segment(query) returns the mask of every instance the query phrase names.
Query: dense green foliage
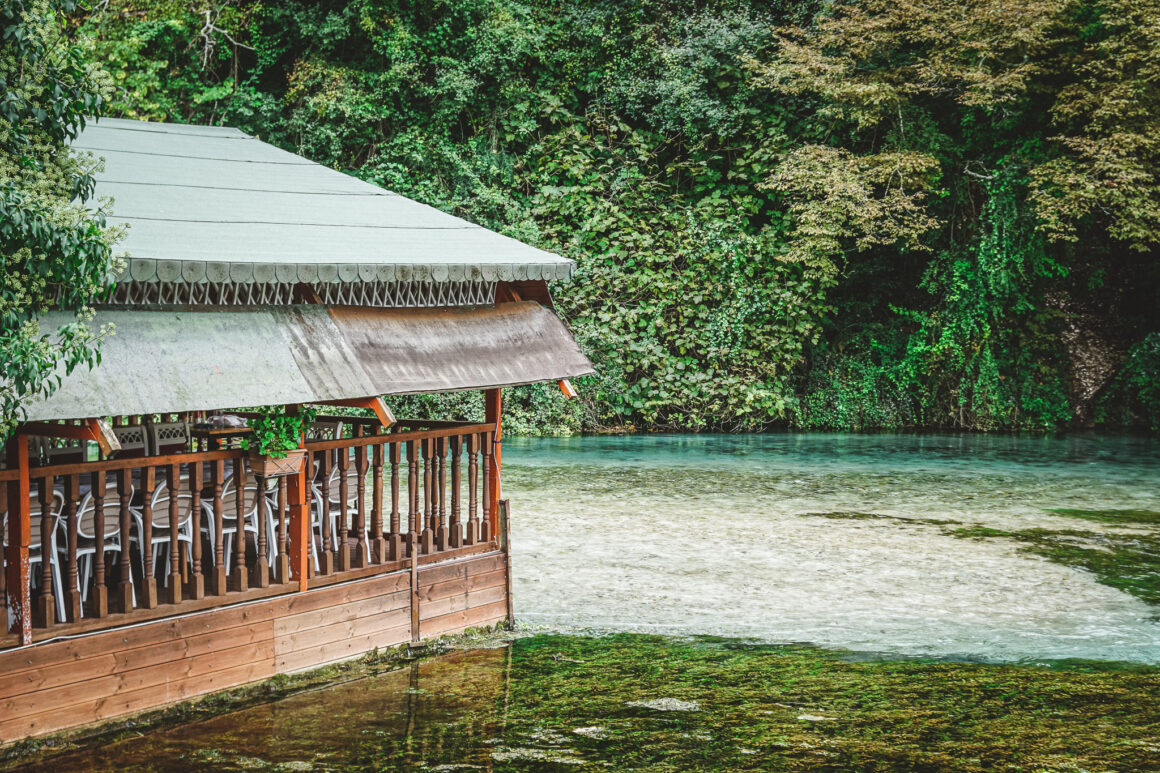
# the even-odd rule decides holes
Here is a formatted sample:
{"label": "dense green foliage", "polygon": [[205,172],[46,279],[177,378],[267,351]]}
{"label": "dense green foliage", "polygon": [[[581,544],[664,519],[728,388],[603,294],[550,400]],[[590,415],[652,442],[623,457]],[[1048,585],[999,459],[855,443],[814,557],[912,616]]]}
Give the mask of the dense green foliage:
{"label": "dense green foliage", "polygon": [[[516,391],[509,402],[510,428],[524,431],[616,427],[757,429],[779,424],[812,428],[962,427],[1047,429],[1078,421],[1153,428],[1160,426],[1156,338],[1160,333],[1160,173],[1157,169],[1160,3],[1038,0],[1013,8],[999,0],[962,7],[951,0],[923,2],[687,0],[647,3],[540,0],[239,2],[192,7],[167,0],[120,0],[84,22],[91,58],[107,67],[117,85],[110,115],[235,125],[276,144],[577,261],[577,279],[556,288],[558,306],[600,372],[581,386],[583,400],[566,405],[546,387]],[[479,412],[472,400],[452,397],[408,401],[400,410],[447,415]]]}
{"label": "dense green foliage", "polygon": [[[68,27],[65,13],[75,11],[78,3],[67,0],[8,0],[0,7],[0,262],[0,439],[13,429],[29,399],[50,394],[59,383],[61,372],[99,361],[99,331],[91,330],[89,306],[109,288],[114,262],[110,247],[114,234],[104,228],[104,214],[85,205],[94,194],[94,160],[67,152],[65,145],[83,125],[86,116],[97,115],[102,105],[98,85]],[[37,320],[54,307],[76,311],[76,320],[45,332]]]}

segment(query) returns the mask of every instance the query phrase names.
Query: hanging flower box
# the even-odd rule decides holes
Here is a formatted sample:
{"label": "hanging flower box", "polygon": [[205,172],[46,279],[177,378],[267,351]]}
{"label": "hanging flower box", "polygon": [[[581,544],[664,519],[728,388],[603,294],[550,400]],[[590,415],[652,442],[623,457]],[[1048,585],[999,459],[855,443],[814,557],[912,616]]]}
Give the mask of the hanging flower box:
{"label": "hanging flower box", "polygon": [[307,450],[299,448],[287,451],[285,456],[281,458],[275,458],[266,454],[249,454],[249,465],[253,474],[267,478],[284,476],[296,474],[301,471]]}

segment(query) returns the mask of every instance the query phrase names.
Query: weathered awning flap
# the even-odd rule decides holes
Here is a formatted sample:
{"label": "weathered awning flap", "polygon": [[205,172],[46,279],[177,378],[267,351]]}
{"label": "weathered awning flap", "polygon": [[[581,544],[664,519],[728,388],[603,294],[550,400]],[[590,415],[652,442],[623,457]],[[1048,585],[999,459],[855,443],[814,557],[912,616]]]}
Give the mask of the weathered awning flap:
{"label": "weathered awning flap", "polygon": [[[532,301],[487,307],[414,310],[302,306],[200,311],[102,311],[95,322],[116,324],[116,334],[104,342],[101,364],[90,372],[82,367],[66,378],[52,397],[29,406],[29,420],[163,413],[275,404],[305,403],[365,396],[439,392],[509,386],[581,376],[594,371],[563,324],[551,311]],[[41,321],[45,331],[68,320],[55,314]]]}

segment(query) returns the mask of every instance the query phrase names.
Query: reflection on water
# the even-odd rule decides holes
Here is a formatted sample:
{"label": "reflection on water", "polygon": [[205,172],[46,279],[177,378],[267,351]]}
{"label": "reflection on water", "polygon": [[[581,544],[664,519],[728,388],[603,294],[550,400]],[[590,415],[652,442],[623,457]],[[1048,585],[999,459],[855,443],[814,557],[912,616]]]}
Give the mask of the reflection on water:
{"label": "reflection on water", "polygon": [[[728,635],[771,641],[802,641],[869,651],[1009,660],[1078,657],[1160,662],[1160,627],[1154,609],[1083,572],[1024,553],[1011,540],[961,540],[932,520],[1013,530],[1038,527],[1095,531],[1144,527],[1095,524],[1046,512],[1050,508],[1160,510],[1160,441],[1139,438],[1071,437],[840,435],[807,434],[744,436],[648,436],[505,440],[503,493],[513,501],[514,592],[517,616],[523,621],[560,628]],[[893,519],[837,519],[805,515],[836,512],[881,514]]]}
{"label": "reflection on water", "polygon": [[37,769],[51,772],[148,770],[159,772],[280,769],[301,771],[347,769],[388,770],[436,769],[443,763],[466,770],[487,765],[491,757],[485,741],[498,733],[497,700],[503,696],[509,651],[505,648],[453,653],[396,671],[286,698],[282,700],[50,760]]}

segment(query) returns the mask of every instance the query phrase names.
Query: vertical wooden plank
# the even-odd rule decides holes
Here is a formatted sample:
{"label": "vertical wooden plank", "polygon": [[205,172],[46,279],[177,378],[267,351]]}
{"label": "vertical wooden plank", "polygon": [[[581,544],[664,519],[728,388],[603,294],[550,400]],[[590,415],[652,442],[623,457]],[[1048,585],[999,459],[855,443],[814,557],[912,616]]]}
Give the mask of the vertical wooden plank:
{"label": "vertical wooden plank", "polygon": [[[224,548],[223,521],[225,514],[222,494],[225,477],[225,460],[216,460],[211,472],[212,482],[212,501],[214,540],[213,570],[210,576],[210,588],[212,593],[217,596],[226,595],[228,588],[228,583]],[[240,464],[242,460],[236,459],[234,465]]]}
{"label": "vertical wooden plank", "polygon": [[119,520],[122,546],[119,558],[118,592],[116,597],[118,612],[129,612],[133,607],[133,586],[130,545],[130,531],[132,524],[131,512],[132,484],[132,471],[128,469],[117,470],[117,490],[119,502]]}
{"label": "vertical wooden plank", "polygon": [[499,527],[497,531],[499,546],[504,555],[505,585],[505,595],[507,606],[507,627],[510,631],[514,626],[514,610],[512,590],[512,577],[510,539],[510,500],[499,500]]}
{"label": "vertical wooden plank", "polygon": [[143,607],[150,609],[158,607],[158,598],[153,555],[153,542],[152,538],[153,522],[153,498],[156,485],[156,469],[152,466],[147,466],[142,469],[141,475],[144,503],[142,518],[143,534],[141,540],[141,548],[144,560],[144,569],[141,587],[141,603]]}
{"label": "vertical wooden plank", "polygon": [[[95,552],[93,558],[93,587],[89,590],[88,614],[94,617],[105,617],[108,613],[108,589],[106,583],[106,571],[104,554],[105,530],[104,500],[106,489],[106,473],[102,471],[91,473],[90,480],[91,492],[93,500]],[[127,533],[121,537],[122,550],[128,553],[129,547]]]}
{"label": "vertical wooden plank", "polygon": [[175,463],[167,465],[167,489],[169,497],[168,509],[169,523],[169,561],[170,565],[166,593],[167,604],[179,604],[182,600],[182,568],[183,564],[180,553],[180,528],[179,497],[181,492],[180,465]]}
{"label": "vertical wooden plank", "polygon": [[245,494],[247,474],[245,461],[240,458],[235,461],[234,475],[236,514],[236,531],[234,537],[234,554],[233,565],[228,584],[230,590],[240,592],[248,590],[248,570],[246,566],[246,546],[245,519],[247,506]]}
{"label": "vertical wooden plank", "polygon": [[8,599],[7,605],[13,616],[11,632],[18,634],[21,645],[31,644],[32,638],[33,606],[31,595],[30,549],[31,545],[31,482],[29,476],[29,464],[27,436],[16,432],[7,442],[7,468],[20,471],[18,478],[7,486],[8,536],[5,558],[5,582]]}
{"label": "vertical wooden plank", "polygon": [[462,437],[457,435],[449,438],[449,445],[451,457],[451,500],[449,534],[449,547],[454,548],[462,547],[463,542],[462,526],[460,521],[461,511],[461,471]]}
{"label": "vertical wooden plank", "polygon": [[65,520],[67,545],[65,586],[64,593],[66,619],[70,622],[77,622],[81,619],[82,609],[77,560],[79,515],[78,511],[79,489],[79,475],[73,474],[65,477],[63,516]]}
{"label": "vertical wooden plank", "polygon": [[[39,497],[41,509],[41,529],[40,533],[41,575],[40,590],[36,603],[35,614],[37,627],[51,627],[56,621],[56,611],[53,578],[50,560],[55,554],[51,539],[52,531],[55,527],[55,516],[52,511],[55,503],[54,496],[54,477],[50,474],[39,479]],[[55,592],[63,594],[63,588],[56,588]]]}
{"label": "vertical wooden plank", "polygon": [[191,469],[189,485],[190,495],[190,514],[193,543],[191,549],[191,572],[186,590],[186,594],[192,599],[197,600],[205,597],[205,583],[203,569],[201,531],[202,508],[201,503],[201,492],[204,480],[202,462],[198,461],[190,465]]}
{"label": "vertical wooden plank", "polygon": [[489,474],[491,487],[487,508],[487,518],[484,524],[486,532],[483,536],[485,542],[490,541],[496,535],[498,520],[498,503],[502,494],[501,487],[502,394],[502,389],[492,389],[485,392],[485,422],[495,425],[491,438]]}
{"label": "vertical wooden plank", "polygon": [[266,478],[261,475],[255,475],[255,501],[257,526],[256,551],[256,559],[250,573],[250,587],[267,588],[270,583],[269,562],[267,553],[269,545],[266,490]]}

